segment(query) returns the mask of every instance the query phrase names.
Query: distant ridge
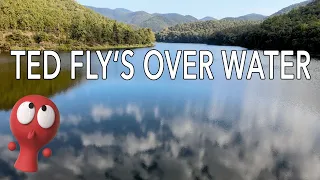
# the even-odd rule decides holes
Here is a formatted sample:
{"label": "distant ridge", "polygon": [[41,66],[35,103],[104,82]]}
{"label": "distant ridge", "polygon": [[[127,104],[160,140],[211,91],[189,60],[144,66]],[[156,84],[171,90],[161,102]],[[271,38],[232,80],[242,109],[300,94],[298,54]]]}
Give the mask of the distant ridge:
{"label": "distant ridge", "polygon": [[296,9],[300,7],[303,7],[314,1],[315,0],[308,0],[306,1],[302,1],[304,2],[294,4],[284,8],[277,12],[271,15],[271,16],[275,16],[285,14],[289,12],[294,9]]}
{"label": "distant ridge", "polygon": [[216,20],[218,20],[214,18],[209,16],[207,16],[201,19],[199,20],[201,21],[205,21]]}
{"label": "distant ridge", "polygon": [[235,17],[230,17],[224,18],[221,20],[243,20],[258,21],[263,20],[267,18],[268,17],[260,14],[250,13],[252,14],[248,14],[243,16]]}
{"label": "distant ridge", "polygon": [[158,13],[151,14],[144,11],[139,11],[135,12],[122,8],[113,9],[105,8],[99,8],[90,6],[86,6],[89,8],[111,19],[126,23],[131,24],[142,27],[146,27],[150,28],[154,31],[159,31],[165,28],[175,25],[183,23],[186,23],[198,21],[198,19],[190,15],[182,15],[175,13],[162,14]]}
{"label": "distant ridge", "polygon": [[[217,19],[209,16],[203,17],[205,18],[198,19],[190,15],[183,15],[176,13],[169,13],[165,14],[157,13],[152,14],[144,11],[140,11],[134,12],[127,9],[121,8],[114,9],[104,8],[99,8],[88,6],[87,7],[109,18],[122,22],[134,25],[138,27],[142,27],[151,28],[153,31],[158,32],[169,27],[177,25],[186,23],[190,23],[202,21],[212,21]],[[308,0],[303,2],[291,5],[282,9],[279,11],[269,16],[253,13],[237,17],[227,17],[220,20],[235,21],[263,21],[269,17],[288,13],[289,12],[294,9],[305,6],[315,0]]]}

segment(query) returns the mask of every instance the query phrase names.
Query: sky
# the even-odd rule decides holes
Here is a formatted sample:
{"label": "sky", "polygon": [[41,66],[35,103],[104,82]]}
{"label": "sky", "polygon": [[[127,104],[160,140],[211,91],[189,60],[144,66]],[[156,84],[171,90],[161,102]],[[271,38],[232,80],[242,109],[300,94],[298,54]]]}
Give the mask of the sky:
{"label": "sky", "polygon": [[202,18],[208,16],[220,19],[226,17],[235,17],[247,14],[254,13],[265,15],[271,15],[279,10],[292,4],[298,3],[304,0],[259,0],[259,2],[256,0],[159,0],[155,1],[147,0],[116,0],[112,1],[98,0],[77,0],[80,4],[87,5],[104,8],[109,8],[113,9],[118,8],[123,8],[128,9],[134,11],[145,11],[149,13],[178,13],[184,15],[191,15],[197,18]]}

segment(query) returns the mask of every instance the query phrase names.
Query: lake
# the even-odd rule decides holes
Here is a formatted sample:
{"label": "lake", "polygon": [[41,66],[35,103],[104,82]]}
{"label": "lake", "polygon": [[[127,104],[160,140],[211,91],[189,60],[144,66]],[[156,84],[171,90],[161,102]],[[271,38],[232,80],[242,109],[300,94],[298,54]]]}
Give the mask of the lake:
{"label": "lake", "polygon": [[[99,74],[100,80],[85,80],[85,71],[77,70],[77,81],[70,80],[69,63],[69,53],[59,53],[62,60],[62,70],[58,78],[52,81],[39,81],[15,80],[15,58],[5,54],[0,54],[0,78],[1,83],[0,116],[2,120],[0,124],[0,179],[72,179],[151,180],[204,180],[208,179],[223,180],[277,180],[301,179],[316,180],[320,179],[320,61],[313,58],[309,66],[311,80],[279,80],[280,67],[278,57],[275,61],[275,80],[260,80],[258,75],[254,74],[252,80],[237,80],[234,73],[232,80],[226,80],[220,50],[236,50],[240,51],[244,48],[236,47],[213,46],[201,44],[173,44],[159,43],[153,48],[160,51],[169,50],[173,58],[177,50],[210,50],[215,55],[212,70],[215,80],[209,80],[207,76],[204,80],[182,80],[182,66],[179,67],[176,80],[171,80],[167,67],[162,77],[156,81],[149,80],[143,72],[143,58],[150,48],[134,49],[135,57],[127,59],[135,66],[135,75],[131,81],[124,81],[120,75],[122,71],[129,72],[121,63],[109,62],[107,80],[101,80],[101,68],[98,58],[92,55],[92,71]],[[25,95],[35,93],[51,97],[58,107],[61,115],[61,126],[57,136],[48,146],[53,150],[53,157],[46,159],[39,155],[39,172],[32,174],[17,172],[13,167],[19,151],[10,152],[7,147],[8,142],[13,141],[9,126],[10,109],[18,99]],[[264,70],[268,73],[269,63],[267,57],[262,57]],[[151,69],[156,70],[158,65],[157,61],[151,60]],[[189,71],[197,72],[197,68]],[[292,68],[287,72],[296,70]],[[291,61],[296,60],[292,56]]]}

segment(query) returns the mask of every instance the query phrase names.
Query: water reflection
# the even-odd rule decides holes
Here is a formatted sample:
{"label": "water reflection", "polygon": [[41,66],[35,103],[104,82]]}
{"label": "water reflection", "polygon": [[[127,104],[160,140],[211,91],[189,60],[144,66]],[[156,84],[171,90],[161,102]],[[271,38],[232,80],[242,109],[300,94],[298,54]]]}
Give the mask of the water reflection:
{"label": "water reflection", "polygon": [[[49,159],[40,158],[39,167],[39,172],[34,174],[26,174],[17,172],[12,168],[18,152],[8,152],[7,143],[12,140],[7,123],[2,126],[0,148],[0,177],[10,179],[98,179],[121,180],[131,179],[140,180],[156,179],[175,180],[204,180],[211,179],[222,180],[226,179],[235,180],[298,180],[302,179],[315,180],[320,179],[320,161],[319,132],[320,108],[319,97],[316,93],[319,88],[319,81],[262,81],[255,79],[251,81],[233,81],[227,82],[218,76],[215,81],[187,82],[178,80],[176,84],[165,79],[157,82],[144,81],[140,78],[130,82],[120,81],[112,81],[116,78],[110,75],[111,81],[86,81],[79,86],[71,90],[53,97],[61,112],[61,118],[62,126],[56,139],[47,146],[53,150],[54,156]],[[319,77],[317,68],[313,68],[311,73],[313,77]],[[199,45],[199,49],[212,48],[212,46]],[[318,61],[313,61],[313,67],[320,67]],[[1,117],[8,119],[8,113],[2,113]],[[165,48],[169,45],[160,45],[158,49]],[[172,45],[174,50],[180,45]],[[146,50],[139,50],[142,55]]]}
{"label": "water reflection", "polygon": [[[39,173],[31,175],[30,179],[40,179],[48,175],[54,179],[78,179],[100,179],[105,177],[109,179],[301,179],[319,179],[318,169],[320,164],[318,155],[319,151],[318,141],[319,115],[299,107],[277,102],[266,103],[248,102],[241,110],[237,121],[227,128],[216,122],[228,116],[222,115],[217,118],[212,116],[210,111],[206,110],[204,115],[188,111],[186,106],[183,112],[173,117],[166,117],[164,109],[160,108],[159,112],[155,111],[146,112],[142,115],[139,107],[134,111],[129,109],[133,107],[128,105],[126,109],[109,109],[102,105],[92,106],[92,118],[86,121],[76,120],[78,116],[69,116],[63,119],[63,124],[70,127],[62,129],[55,141],[51,143],[55,156],[49,160],[42,160]],[[3,143],[4,148],[2,153],[8,154],[5,143]],[[13,161],[16,156],[10,155],[9,162]],[[231,110],[227,108],[221,111],[227,112]],[[219,107],[216,103],[211,105]],[[282,112],[277,111],[280,107]],[[11,140],[7,136],[7,141]]]}
{"label": "water reflection", "polygon": [[[62,63],[62,69],[57,77],[53,80],[27,80],[27,66],[26,57],[21,58],[21,68],[20,72],[21,76],[19,80],[16,80],[16,63],[14,57],[9,57],[11,56],[5,54],[1,54],[0,59],[0,93],[3,95],[0,99],[0,110],[10,110],[13,106],[17,100],[26,95],[33,94],[38,94],[43,95],[49,97],[62,92],[76,85],[82,77],[82,73],[80,72],[77,73],[77,80],[70,80],[70,68],[67,68],[65,63]],[[33,74],[40,74],[43,78],[43,65],[39,68],[33,68],[32,71]],[[53,62],[49,60],[49,68],[48,72],[51,73],[55,70]],[[38,61],[42,63],[42,57],[38,57],[33,59],[33,61]],[[71,62],[67,61],[62,55],[64,62]]]}

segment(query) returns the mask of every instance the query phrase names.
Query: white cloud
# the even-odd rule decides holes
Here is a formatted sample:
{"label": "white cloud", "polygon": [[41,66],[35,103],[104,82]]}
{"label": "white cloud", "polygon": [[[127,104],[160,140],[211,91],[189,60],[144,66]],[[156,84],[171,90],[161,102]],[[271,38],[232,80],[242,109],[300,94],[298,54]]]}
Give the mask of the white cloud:
{"label": "white cloud", "polygon": [[8,143],[13,141],[13,137],[9,135],[0,135],[0,140],[1,138],[0,144],[0,148],[5,148],[3,147],[7,148],[8,147]]}
{"label": "white cloud", "polygon": [[126,152],[130,154],[130,155],[134,155],[137,153],[153,149],[159,146],[160,144],[161,143],[157,141],[156,134],[152,132],[149,132],[147,136],[147,137],[138,138],[134,135],[131,134],[127,135],[125,141],[123,145]]}
{"label": "white cloud", "polygon": [[124,108],[120,107],[116,108],[110,108],[105,106],[101,104],[93,106],[91,113],[92,116],[94,121],[96,122],[100,122],[102,120],[107,120],[113,115],[122,115],[126,114],[129,115],[134,116],[137,122],[141,122],[143,118],[143,113],[139,106],[133,104],[129,104]]}
{"label": "white cloud", "polygon": [[110,108],[103,106],[105,105],[99,104],[101,105],[97,105],[93,106],[91,113],[92,116],[94,121],[96,122],[100,122],[101,120],[105,120],[109,118],[113,115],[113,110]]}
{"label": "white cloud", "polygon": [[[198,160],[193,159],[194,168],[199,168],[205,164],[214,167],[218,165],[227,168],[238,174],[244,179],[253,180],[257,178],[263,170],[270,170],[276,164],[276,160],[274,156],[274,149],[280,154],[286,156],[298,171],[302,179],[316,180],[320,178],[319,167],[320,169],[320,159],[317,157],[320,152],[320,116],[319,112],[312,111],[310,108],[276,98],[261,98],[259,93],[254,94],[249,92],[249,96],[245,98],[244,104],[240,104],[238,109],[233,109],[229,107],[223,96],[216,99],[207,110],[207,116],[210,122],[202,122],[202,118],[197,118],[196,114],[190,115],[192,107],[187,106],[183,114],[171,119],[166,120],[174,135],[178,140],[169,143],[172,156],[176,158],[182,146],[187,146],[191,147],[195,155],[198,155]],[[225,128],[212,123],[217,120],[224,120],[231,123],[231,128]],[[210,140],[213,144],[217,143],[217,147],[210,147],[204,140]],[[235,144],[234,139],[237,134],[239,134],[241,142]],[[235,110],[240,110],[238,118],[231,116]],[[239,152],[244,152],[243,157],[239,157]],[[226,149],[222,149],[223,146],[231,147]]]}
{"label": "white cloud", "polygon": [[[18,156],[19,152],[18,150],[13,151],[9,151],[8,148],[8,144],[9,142],[13,142],[14,140],[12,136],[8,135],[0,135],[0,140],[1,138],[0,145],[0,155],[1,159],[5,160],[6,161],[15,161]],[[17,149],[19,145],[17,144],[16,143],[17,147]]]}
{"label": "white cloud", "polygon": [[135,116],[137,122],[141,122],[142,120],[142,113],[139,107],[133,104],[128,104],[126,108],[126,112],[127,114]]}
{"label": "white cloud", "polygon": [[[212,102],[211,106],[206,109],[209,121],[204,122],[200,111],[194,111],[192,103],[187,104],[185,111],[181,114],[176,113],[176,117],[165,119],[159,113],[159,107],[153,109],[155,117],[159,117],[162,124],[168,124],[172,131],[174,138],[165,142],[166,150],[161,149],[156,152],[160,157],[158,165],[168,179],[192,179],[192,172],[200,171],[204,165],[208,165],[210,175],[215,175],[217,179],[242,179],[253,180],[257,178],[262,171],[272,169],[276,163],[273,150],[277,151],[280,155],[285,155],[298,171],[302,179],[315,180],[320,179],[320,160],[317,156],[320,152],[320,122],[319,113],[314,112],[307,108],[277,99],[259,98],[259,92],[255,96],[249,92],[250,96],[246,98],[243,104],[239,106],[239,116],[235,118],[230,116],[230,111],[236,110],[227,105],[225,97],[220,97]],[[117,145],[130,156],[121,154],[124,164],[121,173],[132,172],[127,169],[139,169],[138,163],[142,160],[148,165],[152,163],[154,156],[143,152],[162,146],[157,133],[149,132],[146,137],[138,137],[132,134],[125,135],[118,142],[113,135],[98,132],[91,134],[80,134],[85,149],[76,157],[73,152],[59,154],[55,162],[62,162],[63,166],[77,175],[89,171],[90,173],[101,172],[106,169],[113,168],[117,170],[120,165],[113,161],[112,154],[106,146]],[[139,123],[143,118],[143,111],[137,105],[129,104],[121,108],[109,108],[102,105],[95,106],[92,110],[92,115],[97,122],[110,118],[113,114],[120,115],[127,114],[135,117]],[[217,120],[233,120],[232,127],[226,129],[213,123]],[[180,149],[186,146],[192,150],[192,157],[179,157]],[[99,147],[99,151],[89,150],[91,144]],[[241,142],[235,143],[234,138],[238,134]],[[75,116],[70,118],[73,123],[78,122]],[[153,175],[143,174],[151,180]],[[243,152],[243,156],[239,157],[239,152]],[[131,177],[131,174],[127,174],[123,177]],[[44,169],[51,170],[46,165]]]}
{"label": "white cloud", "polygon": [[174,135],[179,138],[183,138],[187,136],[188,135],[193,134],[195,130],[194,122],[192,120],[188,119],[182,118],[183,119],[182,121],[176,120],[174,120],[172,126],[173,126],[172,129]]}
{"label": "white cloud", "polygon": [[79,115],[68,115],[66,116],[60,116],[60,119],[61,123],[73,125],[77,125],[83,120],[81,116]]}
{"label": "white cloud", "polygon": [[77,179],[76,175],[80,175],[87,179],[100,179],[104,178],[104,171],[109,168],[112,168],[114,165],[113,159],[108,155],[104,154],[96,149],[91,147],[86,147],[88,148],[82,149],[80,153],[75,153],[75,150],[72,148],[63,148],[58,150],[60,151],[55,152],[55,156],[50,157],[50,161],[46,161],[46,163],[41,161],[39,163],[39,172],[32,174],[27,174],[29,179]]}
{"label": "white cloud", "polygon": [[109,146],[114,144],[115,143],[115,139],[113,135],[107,134],[103,134],[100,132],[95,132],[97,133],[89,134],[81,134],[81,136],[82,142],[84,146],[94,145],[100,147],[105,146]]}
{"label": "white cloud", "polygon": [[90,153],[90,158],[88,159],[88,163],[96,169],[101,171],[102,170],[109,169],[107,168],[112,168],[114,166],[114,162],[112,158],[108,156],[107,157],[102,155]]}
{"label": "white cloud", "polygon": [[181,148],[181,144],[175,141],[170,141],[169,145],[171,152],[172,156],[175,158],[177,158],[180,152]]}

